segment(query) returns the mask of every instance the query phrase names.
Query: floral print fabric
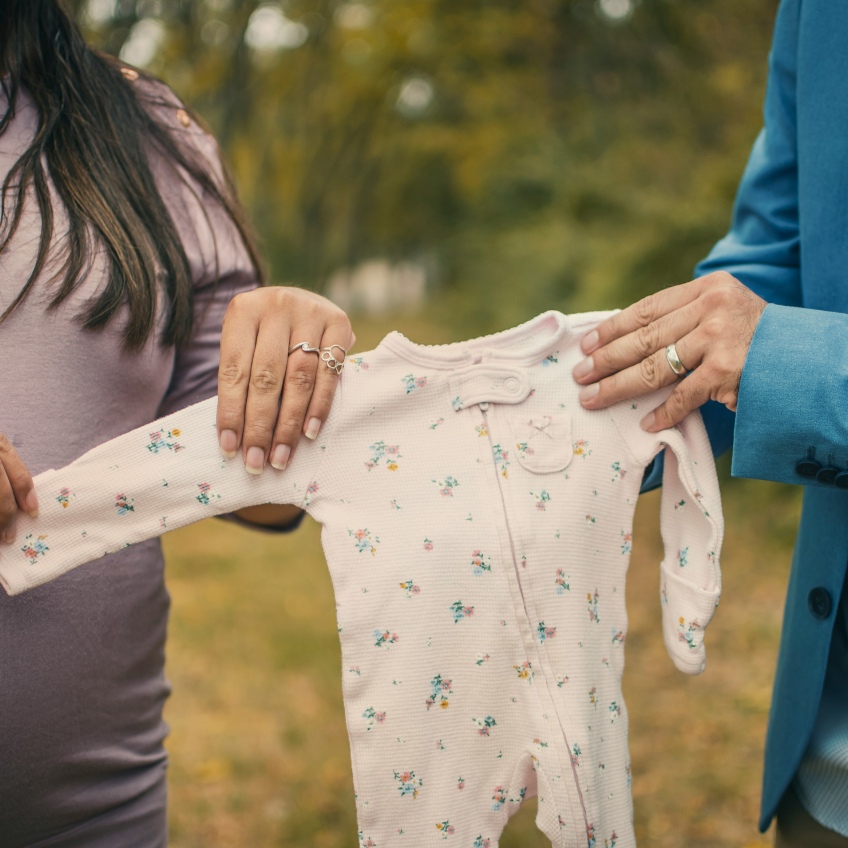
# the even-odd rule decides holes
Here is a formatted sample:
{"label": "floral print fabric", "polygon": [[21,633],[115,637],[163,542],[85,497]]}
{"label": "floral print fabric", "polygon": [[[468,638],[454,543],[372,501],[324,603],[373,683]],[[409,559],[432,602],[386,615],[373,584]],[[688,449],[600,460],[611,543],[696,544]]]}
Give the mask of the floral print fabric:
{"label": "floral print fabric", "polygon": [[626,709],[621,690],[626,635],[625,576],[633,538],[632,520],[644,468],[666,446],[661,520],[666,556],[660,566],[659,610],[667,652],[681,671],[698,674],[705,666],[704,633],[720,593],[719,556],[723,527],[714,463],[700,416],[694,413],[677,427],[652,435],[637,424],[669,391],[592,413],[580,408],[570,370],[581,356],[578,339],[608,313],[566,316],[550,311],[512,330],[454,345],[420,346],[393,332],[345,371],[328,420],[314,442],[302,439],[284,473],[269,467],[258,478],[245,472],[240,457],[223,459],[217,446],[215,397],[101,444],[61,470],[51,469],[34,478],[42,512],[37,520],[20,515],[21,542],[0,552],[0,582],[16,594],[105,554],[215,514],[261,503],[297,503],[324,526],[323,544],[334,588],[342,656],[342,686],[350,738],[361,846],[395,848],[439,845],[496,847],[505,822],[525,797],[539,796],[537,824],[555,846],[634,845]]}

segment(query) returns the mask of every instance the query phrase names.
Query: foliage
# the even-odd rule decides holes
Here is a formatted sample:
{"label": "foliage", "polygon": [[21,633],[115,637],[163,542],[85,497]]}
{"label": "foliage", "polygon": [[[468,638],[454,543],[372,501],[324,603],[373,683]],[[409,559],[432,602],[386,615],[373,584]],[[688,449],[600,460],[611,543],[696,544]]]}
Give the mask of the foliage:
{"label": "foliage", "polygon": [[[274,280],[321,289],[332,271],[376,256],[425,262],[444,318],[460,330],[490,330],[554,307],[569,311],[623,306],[651,290],[683,281],[728,224],[733,192],[760,121],[767,53],[776,1],[701,0],[697,5],[673,0],[417,0],[341,3],[336,0],[289,0],[278,6],[253,0],[77,0],[77,11],[94,42],[128,58],[139,57],[207,118],[234,164],[242,192],[262,235]],[[290,45],[258,50],[262,32],[266,41]],[[617,20],[602,9],[630,12]]]}

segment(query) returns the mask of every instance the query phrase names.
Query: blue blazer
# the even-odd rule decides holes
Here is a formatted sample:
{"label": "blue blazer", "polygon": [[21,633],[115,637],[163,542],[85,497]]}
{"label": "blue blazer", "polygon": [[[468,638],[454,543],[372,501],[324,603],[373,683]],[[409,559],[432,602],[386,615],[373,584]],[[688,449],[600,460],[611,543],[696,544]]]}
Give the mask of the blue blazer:
{"label": "blue blazer", "polygon": [[[737,194],[731,229],[696,269],[696,277],[723,268],[769,302],[758,325],[743,370],[736,416],[711,401],[702,410],[716,455],[733,445],[732,475],[805,485],[803,511],[793,557],[767,734],[759,828],[765,832],[809,742],[821,696],[832,629],[848,562],[848,487],[848,251],[848,3],[831,0],[781,0],[770,55],[763,128],[755,142]],[[660,483],[658,466],[646,481],[645,490]]]}

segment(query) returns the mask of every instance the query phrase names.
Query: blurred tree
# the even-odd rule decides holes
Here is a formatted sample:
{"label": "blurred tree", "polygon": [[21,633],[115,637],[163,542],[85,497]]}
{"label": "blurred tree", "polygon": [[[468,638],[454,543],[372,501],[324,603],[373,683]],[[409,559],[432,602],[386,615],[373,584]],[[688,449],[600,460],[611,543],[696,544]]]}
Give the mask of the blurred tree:
{"label": "blurred tree", "polygon": [[697,4],[668,0],[375,0],[369,2],[218,0],[73,0],[77,15],[94,43],[158,74],[207,118],[230,156],[277,280],[320,289],[334,269],[375,257],[425,260],[437,273],[447,320],[481,330],[511,323],[547,308],[588,309],[622,306],[652,290],[689,279],[693,265],[727,226],[734,189],[758,128],[775,0],[702,0]]}

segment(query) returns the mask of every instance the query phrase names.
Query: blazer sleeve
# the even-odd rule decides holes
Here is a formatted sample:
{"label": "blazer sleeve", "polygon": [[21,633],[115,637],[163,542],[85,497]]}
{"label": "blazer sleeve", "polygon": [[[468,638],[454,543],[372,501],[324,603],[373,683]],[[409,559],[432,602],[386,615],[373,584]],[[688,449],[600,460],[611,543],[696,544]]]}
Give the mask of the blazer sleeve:
{"label": "blazer sleeve", "polygon": [[610,408],[610,412],[638,464],[644,467],[664,448],[660,524],[665,553],[660,566],[660,590],[663,636],[667,651],[676,667],[684,673],[697,674],[704,670],[706,661],[704,634],[718,604],[721,590],[720,553],[724,530],[719,488],[711,447],[700,413],[696,410],[677,426],[655,433],[646,433],[637,424],[647,408],[653,408],[668,396],[670,390],[666,388],[649,396],[636,410],[629,401]]}
{"label": "blazer sleeve", "polygon": [[239,454],[230,460],[221,456],[216,428],[217,396],[187,407],[100,444],[61,469],[49,469],[33,478],[41,509],[36,520],[24,513],[19,514],[18,542],[0,551],[0,582],[10,596],[43,584],[78,566],[141,541],[212,516],[263,503],[293,504],[308,510],[318,495],[316,476],[332,436],[341,398],[337,398],[317,440],[300,439],[284,472],[268,466],[259,476],[248,473]]}

